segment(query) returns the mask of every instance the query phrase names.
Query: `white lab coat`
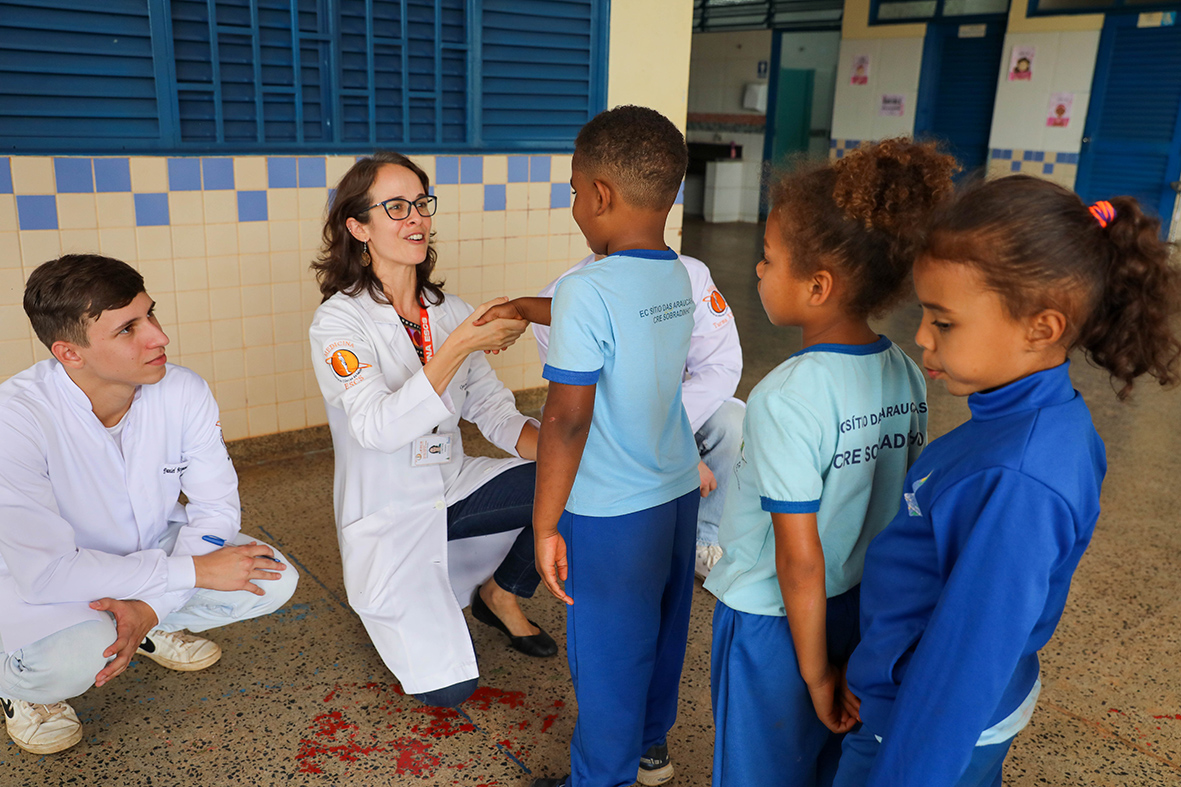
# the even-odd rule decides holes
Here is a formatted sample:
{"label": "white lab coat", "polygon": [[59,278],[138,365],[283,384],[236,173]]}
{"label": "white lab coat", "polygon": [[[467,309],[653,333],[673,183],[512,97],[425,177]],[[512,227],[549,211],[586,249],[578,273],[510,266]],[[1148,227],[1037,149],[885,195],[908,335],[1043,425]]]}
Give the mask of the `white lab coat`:
{"label": "white lab coat", "polygon": [[[395,310],[364,293],[351,297],[339,292],[318,307],[310,329],[313,365],[325,401],[335,452],[334,507],[347,593],[383,660],[408,693],[422,693],[478,677],[475,654],[461,609],[469,603],[475,584],[488,578],[506,555],[518,531],[447,543],[446,510],[495,476],[525,460],[465,456],[458,428],[459,418],[473,422],[492,443],[513,454],[522,428],[530,420],[516,411],[514,397],[497,378],[482,352],[468,356],[441,397],[435,392]],[[456,296],[448,295],[442,304],[427,307],[435,350],[474,309]],[[444,465],[412,466],[412,442],[436,429],[452,435],[452,460]]]}
{"label": "white lab coat", "polygon": [[[742,371],[742,353],[732,311],[715,286],[708,268],[701,260],[684,255],[679,256],[689,275],[695,304],[693,329],[682,387],[682,401],[695,434],[723,403],[734,396]],[[589,255],[562,274],[539,293],[539,297],[552,297],[559,281],[595,260],[595,255]],[[545,365],[548,348],[549,326],[533,324],[532,328],[536,338],[541,362]]]}
{"label": "white lab coat", "polygon": [[[144,600],[161,620],[188,601],[194,591],[195,571],[191,556],[212,552],[218,547],[202,540],[204,534],[231,540],[240,530],[240,510],[236,475],[222,439],[217,406],[205,381],[188,369],[168,364],[162,381],[139,387],[122,422],[121,449],[93,412],[91,403],[56,360],[45,360],[0,384],[0,583],[0,649],[10,653],[51,634],[87,620],[108,618],[87,605],[102,597]],[[170,555],[157,546],[171,523],[184,522]],[[185,507],[177,502],[182,490],[190,501]]]}

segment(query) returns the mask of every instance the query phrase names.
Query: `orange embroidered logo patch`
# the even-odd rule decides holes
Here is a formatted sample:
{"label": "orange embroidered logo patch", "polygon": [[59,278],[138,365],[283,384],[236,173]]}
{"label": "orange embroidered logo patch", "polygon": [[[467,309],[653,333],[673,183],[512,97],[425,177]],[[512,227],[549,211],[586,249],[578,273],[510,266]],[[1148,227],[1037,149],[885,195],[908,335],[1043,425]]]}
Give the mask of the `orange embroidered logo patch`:
{"label": "orange embroidered logo patch", "polygon": [[710,308],[716,315],[721,315],[725,313],[728,308],[728,304],[719,291],[713,290],[710,294],[708,300]]}
{"label": "orange embroidered logo patch", "polygon": [[372,365],[361,363],[353,351],[345,349],[336,349],[326,360],[331,366],[334,373],[341,379],[348,379],[364,368],[368,368]]}

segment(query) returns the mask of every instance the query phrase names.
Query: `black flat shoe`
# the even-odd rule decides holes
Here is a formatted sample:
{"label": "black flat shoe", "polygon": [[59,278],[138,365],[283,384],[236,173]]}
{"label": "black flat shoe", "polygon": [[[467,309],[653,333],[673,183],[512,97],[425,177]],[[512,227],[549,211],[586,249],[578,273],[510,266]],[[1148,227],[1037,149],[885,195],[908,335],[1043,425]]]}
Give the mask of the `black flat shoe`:
{"label": "black flat shoe", "polygon": [[553,657],[559,652],[556,642],[539,626],[530,619],[529,623],[539,628],[539,634],[529,636],[514,636],[496,615],[487,605],[477,591],[471,604],[472,614],[477,620],[506,634],[509,638],[511,647],[524,654],[533,657]]}

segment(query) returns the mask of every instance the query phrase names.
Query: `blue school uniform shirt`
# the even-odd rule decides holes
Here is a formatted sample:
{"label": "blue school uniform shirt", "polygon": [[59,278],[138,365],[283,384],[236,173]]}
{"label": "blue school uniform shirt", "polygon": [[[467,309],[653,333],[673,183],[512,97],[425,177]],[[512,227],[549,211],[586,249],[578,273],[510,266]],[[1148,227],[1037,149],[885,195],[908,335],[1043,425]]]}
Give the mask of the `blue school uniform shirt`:
{"label": "blue school uniform shirt", "polygon": [[786,614],[777,576],[771,513],[815,513],[824,555],[826,596],[835,597],[860,583],[866,547],[894,516],[906,472],[925,442],[927,416],[925,380],[917,365],[885,336],[868,345],[817,344],[791,356],[759,382],[750,395],[743,426],[743,445],[718,529],[723,555],[704,585],[728,607],[747,613],[782,616]]}
{"label": "blue school uniform shirt", "polygon": [[582,459],[565,509],[575,514],[604,517],[628,514],[668,502],[698,487],[698,452],[681,397],[681,386],[693,324],[694,303],[688,274],[674,251],[632,250],[609,255],[560,280],[553,301],[549,351],[542,377],[557,383],[596,386],[593,416]]}
{"label": "blue school uniform shirt", "polygon": [[869,731],[884,738],[868,783],[875,785],[952,785],[960,777],[982,732],[1009,716],[1031,692],[1039,672],[1037,653],[1050,638],[1062,614],[1072,576],[1094,530],[1106,464],[1104,447],[1081,396],[1072,388],[1066,362],[989,392],[970,395],[971,420],[931,444],[907,474],[905,497],[894,519],[869,548],[861,594],[862,640],[848,664],[847,681],[861,701],[860,714]]}

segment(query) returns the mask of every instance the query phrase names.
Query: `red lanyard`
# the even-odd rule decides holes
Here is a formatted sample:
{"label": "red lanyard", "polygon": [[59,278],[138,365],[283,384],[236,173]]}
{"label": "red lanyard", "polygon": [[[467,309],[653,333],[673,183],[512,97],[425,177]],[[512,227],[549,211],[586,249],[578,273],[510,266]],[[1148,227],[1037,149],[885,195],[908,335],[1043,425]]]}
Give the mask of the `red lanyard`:
{"label": "red lanyard", "polygon": [[424,365],[431,360],[434,354],[432,337],[427,308],[420,303],[420,315],[423,346],[423,361]]}

